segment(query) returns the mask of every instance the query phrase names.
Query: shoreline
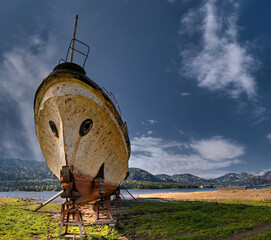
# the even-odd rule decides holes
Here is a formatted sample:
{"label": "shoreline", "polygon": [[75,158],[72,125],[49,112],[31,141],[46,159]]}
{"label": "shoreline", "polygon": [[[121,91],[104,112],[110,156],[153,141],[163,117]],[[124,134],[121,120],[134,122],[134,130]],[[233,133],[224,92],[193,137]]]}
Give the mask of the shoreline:
{"label": "shoreline", "polygon": [[235,190],[220,190],[214,191],[192,192],[185,192],[165,193],[143,194],[138,195],[138,198],[160,198],[165,200],[186,201],[229,201],[233,200],[262,201],[271,201],[271,188],[264,188],[262,189],[257,189]]}

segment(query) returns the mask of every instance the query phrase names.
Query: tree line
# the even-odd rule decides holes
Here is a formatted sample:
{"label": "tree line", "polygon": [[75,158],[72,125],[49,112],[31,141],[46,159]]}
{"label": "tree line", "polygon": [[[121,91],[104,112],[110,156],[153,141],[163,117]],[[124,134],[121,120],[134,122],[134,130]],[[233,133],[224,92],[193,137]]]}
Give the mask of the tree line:
{"label": "tree line", "polygon": [[38,191],[36,192],[45,191],[59,191],[63,188],[58,180],[29,180],[27,181],[0,181],[0,192],[17,191]]}
{"label": "tree line", "polygon": [[[0,181],[0,192],[17,191],[38,191],[36,192],[45,191],[58,191],[62,190],[62,186],[58,180],[45,179],[47,180],[36,180],[14,181]],[[188,188],[198,188],[202,186],[199,186],[201,185],[191,184],[174,183],[160,182],[137,181],[135,180],[127,180],[122,183],[121,188],[132,189],[168,189],[173,188],[171,189]],[[203,187],[216,187],[213,185],[204,185]]]}

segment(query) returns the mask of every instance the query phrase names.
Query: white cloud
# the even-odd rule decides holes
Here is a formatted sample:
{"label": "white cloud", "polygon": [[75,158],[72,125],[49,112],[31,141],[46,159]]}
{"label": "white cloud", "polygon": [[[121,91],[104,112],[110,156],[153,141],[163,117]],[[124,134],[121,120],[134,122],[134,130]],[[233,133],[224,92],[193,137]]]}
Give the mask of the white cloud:
{"label": "white cloud", "polygon": [[149,135],[150,135],[154,132],[149,130],[147,133]]}
{"label": "white cloud", "polygon": [[240,145],[234,143],[221,137],[222,136],[216,136],[210,139],[197,141],[191,144],[192,149],[193,149],[199,153],[202,157],[215,161],[221,161],[227,159],[234,159],[244,154],[244,147]]}
{"label": "white cloud", "polygon": [[271,140],[271,133],[269,133],[268,135],[267,133],[267,137],[266,135],[267,139]]}
{"label": "white cloud", "polygon": [[257,101],[256,104],[252,107],[254,108],[252,114],[253,112],[253,119],[255,119],[253,123],[253,125],[256,125],[268,119],[270,117],[267,114],[267,108],[261,106],[257,104]]}
{"label": "white cloud", "polygon": [[193,10],[195,9],[191,9],[182,17],[181,22],[181,27],[178,32],[181,36],[183,34],[191,36],[196,32],[201,31],[200,20],[198,11]]}
{"label": "white cloud", "polygon": [[153,125],[158,124],[158,121],[156,120],[145,120],[147,121],[143,121],[142,124],[145,125]]}
{"label": "white cloud", "polygon": [[[19,111],[20,119],[18,119],[17,124],[22,124],[21,129],[24,133],[24,139],[19,140],[22,142],[26,141],[32,152],[26,157],[32,157],[37,160],[41,160],[42,156],[38,142],[35,135],[33,106],[34,102],[34,96],[37,88],[47,74],[53,70],[51,68],[56,59],[55,55],[57,51],[55,42],[53,38],[49,38],[47,42],[46,42],[36,35],[29,38],[26,42],[22,43],[3,53],[3,61],[0,67],[1,80],[0,84],[1,88],[1,94],[6,96],[17,104]],[[10,156],[21,158],[20,146],[16,143],[14,139],[6,139],[6,144],[1,144],[2,151],[10,152]]]}
{"label": "white cloud", "polygon": [[255,175],[260,176],[262,176],[266,173],[270,171],[271,171],[271,168],[267,169],[264,169],[264,170],[260,172],[255,174]]}
{"label": "white cloud", "polygon": [[239,98],[243,93],[250,99],[254,98],[257,94],[257,86],[255,80],[252,75],[252,71],[255,70],[256,60],[248,53],[248,49],[237,41],[238,32],[237,19],[238,5],[232,4],[233,11],[228,14],[221,9],[219,13],[215,6],[217,1],[212,0],[208,0],[200,8],[190,10],[181,20],[181,27],[180,34],[185,34],[189,36],[193,34],[200,34],[202,38],[201,45],[191,45],[189,40],[189,45],[184,46],[180,53],[183,59],[183,66],[179,72],[197,80],[199,86],[214,91],[221,91],[226,93],[232,98]]}
{"label": "white cloud", "polygon": [[189,138],[187,139],[198,138],[198,135],[193,131],[184,131],[180,129],[176,131],[178,132],[178,133],[184,137]]}
{"label": "white cloud", "polygon": [[[187,143],[172,141],[165,141],[161,138],[157,138],[149,136],[135,137],[131,142],[132,146],[132,153],[130,161],[130,167],[138,167],[147,170],[154,174],[164,173],[169,174],[175,174],[188,172],[199,176],[203,175],[206,176],[210,172],[210,177],[214,177],[213,171],[217,171],[217,169],[228,167],[242,162],[236,158],[244,154],[244,148],[238,144],[232,142],[221,137],[216,137],[200,141]],[[218,150],[223,152],[215,153],[214,147],[218,147]],[[214,142],[217,138],[218,143]]]}
{"label": "white cloud", "polygon": [[181,95],[184,96],[189,96],[193,94],[189,92],[188,92],[182,92]]}
{"label": "white cloud", "polygon": [[181,130],[178,130],[178,132],[182,135],[186,136],[187,134],[187,133]]}

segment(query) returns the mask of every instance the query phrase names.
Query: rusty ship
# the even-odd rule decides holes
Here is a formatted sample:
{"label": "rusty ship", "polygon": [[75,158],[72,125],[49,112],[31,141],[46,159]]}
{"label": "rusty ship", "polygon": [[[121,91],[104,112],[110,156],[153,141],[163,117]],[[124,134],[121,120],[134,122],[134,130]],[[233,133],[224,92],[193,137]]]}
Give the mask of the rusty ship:
{"label": "rusty ship", "polygon": [[[118,190],[121,183],[128,176],[128,162],[130,155],[130,143],[128,133],[127,125],[122,119],[118,103],[112,94],[101,88],[93,81],[87,77],[84,67],[89,51],[89,46],[75,38],[77,22],[78,16],[75,23],[74,32],[65,60],[61,60],[53,70],[41,83],[36,92],[34,104],[35,130],[44,157],[49,168],[62,184],[63,188],[61,192],[61,197],[71,199],[78,205],[83,205],[89,202],[108,197]],[[73,62],[73,55],[75,51],[84,55],[85,60],[83,66]],[[87,53],[83,53],[75,49],[75,43],[82,44],[87,47]]]}

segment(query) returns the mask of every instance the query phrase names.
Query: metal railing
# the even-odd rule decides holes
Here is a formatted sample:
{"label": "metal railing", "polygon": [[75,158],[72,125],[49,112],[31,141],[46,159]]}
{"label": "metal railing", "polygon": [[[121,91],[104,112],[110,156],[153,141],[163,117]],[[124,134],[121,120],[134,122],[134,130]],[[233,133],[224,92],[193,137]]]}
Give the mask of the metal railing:
{"label": "metal railing", "polygon": [[[90,48],[88,45],[81,41],[74,38],[70,41],[70,42],[68,50],[66,55],[65,62],[67,62],[71,51],[75,51],[84,56],[85,56],[85,59],[83,63],[83,69],[84,67],[89,54]],[[87,51],[88,52],[84,53],[78,50],[74,47],[73,48],[73,43],[76,42],[77,42],[87,47]]]}
{"label": "metal railing", "polygon": [[104,91],[107,95],[111,101],[114,105],[117,111],[120,116],[122,115],[121,112],[119,105],[117,101],[112,92],[109,93],[104,87],[103,89]]}

